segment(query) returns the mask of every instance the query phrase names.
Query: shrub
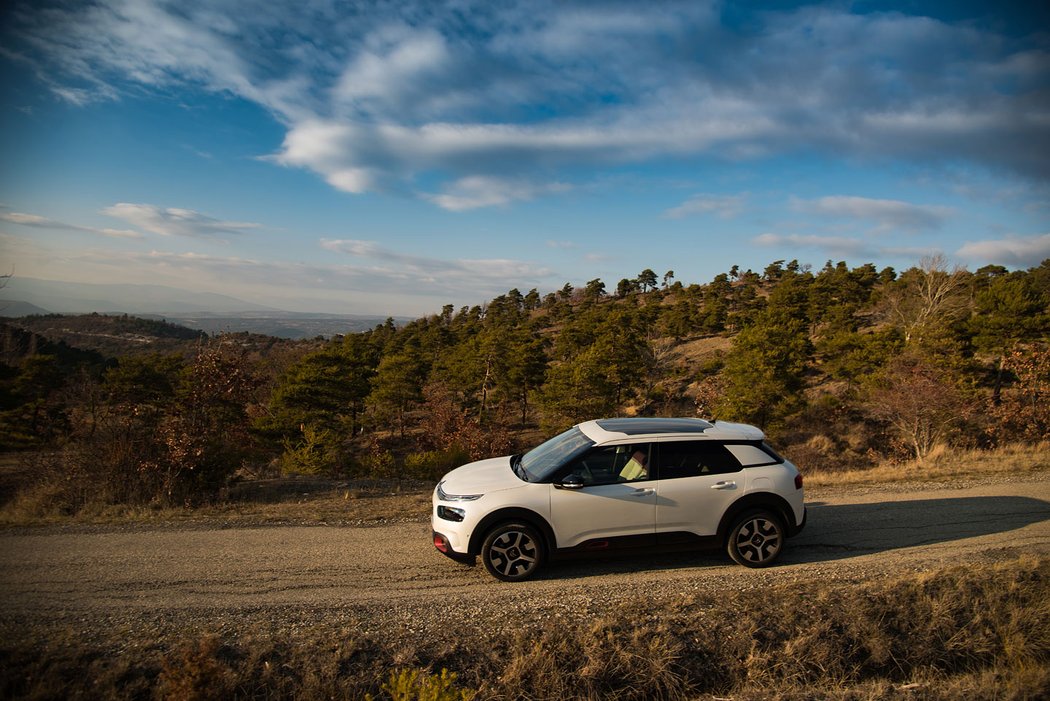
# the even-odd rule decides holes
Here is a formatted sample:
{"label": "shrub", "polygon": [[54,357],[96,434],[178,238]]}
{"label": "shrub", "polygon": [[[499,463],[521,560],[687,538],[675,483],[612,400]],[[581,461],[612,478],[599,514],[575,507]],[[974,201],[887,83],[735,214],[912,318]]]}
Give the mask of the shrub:
{"label": "shrub", "polygon": [[411,477],[424,480],[438,480],[445,472],[471,461],[471,457],[466,450],[458,446],[454,446],[444,450],[433,450],[411,453],[405,457],[405,471]]}
{"label": "shrub", "polygon": [[[413,669],[405,669],[392,671],[389,678],[382,688],[392,701],[469,701],[475,695],[474,691],[456,688],[455,683],[457,675],[442,668],[440,674],[430,674],[423,670]],[[368,701],[373,701],[372,695],[365,695]]]}
{"label": "shrub", "polygon": [[195,642],[185,644],[164,661],[163,667],[157,681],[156,696],[162,700],[183,701],[201,701],[229,697],[235,688],[235,676],[233,670],[219,658],[220,644],[216,636],[208,635]]}
{"label": "shrub", "polygon": [[330,429],[318,429],[304,424],[300,426],[301,439],[294,443],[288,439],[283,440],[284,451],[279,459],[282,474],[321,475],[332,475],[338,472],[342,461],[341,451],[335,434]]}

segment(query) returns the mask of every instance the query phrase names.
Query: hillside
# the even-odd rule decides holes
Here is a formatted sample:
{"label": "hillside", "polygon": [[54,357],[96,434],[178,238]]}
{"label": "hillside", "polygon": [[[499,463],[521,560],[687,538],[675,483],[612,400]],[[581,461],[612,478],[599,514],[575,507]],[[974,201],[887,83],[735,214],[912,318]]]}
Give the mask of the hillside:
{"label": "hillside", "polygon": [[[287,341],[244,333],[211,338],[170,323],[122,316],[32,317],[18,321],[40,337],[121,360],[113,370],[86,378],[97,385],[87,393],[82,375],[14,360],[2,389],[8,430],[22,446],[65,440],[67,465],[77,465],[91,485],[76,498],[127,501],[211,499],[239,471],[243,474],[325,474],[374,479],[430,479],[471,458],[515,452],[584,419],[622,414],[696,416],[744,422],[760,426],[789,458],[812,468],[863,470],[887,461],[920,460],[946,447],[985,448],[1015,442],[1038,442],[1050,436],[1050,409],[1043,399],[1050,388],[1050,260],[1034,270],[1012,272],[991,265],[972,273],[932,260],[904,272],[829,263],[818,272],[792,262],[775,261],[760,274],[735,268],[702,285],[681,283],[647,269],[609,292],[601,279],[549,293],[511,291],[475,307],[444,307],[439,313],[398,326],[390,319],[369,330],[328,340]],[[136,451],[109,454],[132,438]]]}
{"label": "hillside", "polygon": [[65,372],[72,372],[79,367],[101,367],[106,363],[103,354],[86,347],[78,347],[58,338],[53,339],[9,323],[0,322],[0,351],[3,363],[6,368],[13,368],[23,363],[26,358],[38,355],[55,357]]}
{"label": "hillside", "polygon": [[48,314],[30,316],[7,320],[9,325],[27,330],[53,342],[61,342],[73,348],[95,351],[109,358],[146,353],[191,353],[200,341],[207,338],[207,334],[165,321],[146,319],[126,315],[114,316],[97,314],[75,315]]}

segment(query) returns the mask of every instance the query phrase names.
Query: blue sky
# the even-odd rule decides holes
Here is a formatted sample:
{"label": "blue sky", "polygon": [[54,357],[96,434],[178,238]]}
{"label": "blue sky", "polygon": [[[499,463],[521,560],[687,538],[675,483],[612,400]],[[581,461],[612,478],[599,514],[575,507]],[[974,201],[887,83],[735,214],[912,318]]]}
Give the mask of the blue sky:
{"label": "blue sky", "polygon": [[102,0],[95,2],[16,2],[0,14],[0,266],[18,276],[80,282],[154,283],[224,294],[289,310],[414,315],[434,313],[444,304],[478,304],[513,288],[543,292],[601,277],[609,288],[647,268],[701,284],[734,265],[759,270],[775,259],[796,259],[819,268],[828,260],[906,268],[935,252],[972,269],[991,263],[1026,269],[1050,257],[1050,14],[1037,3],[921,2],[435,2]]}

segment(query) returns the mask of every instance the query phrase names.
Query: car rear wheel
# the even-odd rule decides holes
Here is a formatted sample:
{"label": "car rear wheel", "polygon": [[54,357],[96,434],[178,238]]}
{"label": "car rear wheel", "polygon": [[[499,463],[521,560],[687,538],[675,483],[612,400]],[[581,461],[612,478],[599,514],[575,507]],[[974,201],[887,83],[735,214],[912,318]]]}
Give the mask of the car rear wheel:
{"label": "car rear wheel", "polygon": [[730,557],[739,564],[753,568],[764,567],[773,563],[781,552],[787,534],[780,518],[771,512],[765,510],[748,512],[736,520],[729,533],[727,548]]}
{"label": "car rear wheel", "polygon": [[544,547],[539,534],[533,527],[525,523],[511,522],[498,526],[488,533],[483,543],[481,555],[483,563],[490,574],[503,581],[521,581],[532,577],[543,563]]}

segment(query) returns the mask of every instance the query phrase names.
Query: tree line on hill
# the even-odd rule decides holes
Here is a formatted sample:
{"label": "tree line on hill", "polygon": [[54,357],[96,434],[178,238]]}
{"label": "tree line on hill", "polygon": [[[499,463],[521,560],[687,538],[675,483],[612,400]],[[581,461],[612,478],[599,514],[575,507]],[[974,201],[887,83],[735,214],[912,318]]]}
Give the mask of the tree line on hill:
{"label": "tree line on hill", "polygon": [[216,497],[237,474],[302,474],[431,479],[464,460],[520,450],[580,420],[619,414],[701,416],[759,424],[802,467],[861,468],[889,459],[923,459],[939,446],[989,447],[1004,442],[1045,440],[1050,432],[1050,260],[1023,272],[988,265],[974,272],[948,268],[943,258],[929,258],[905,272],[829,262],[817,271],[795,261],[774,261],[760,273],[734,267],[705,284],[682,285],[671,270],[660,276],[648,269],[608,290],[600,278],[549,293],[510,291],[480,306],[453,308],[398,326],[390,320],[366,332],[263,349],[239,335],[201,339],[190,353],[138,354],[103,360],[38,343],[30,352],[26,332],[6,326],[0,377],[0,444],[30,451],[63,509],[73,511],[92,501],[190,503]]}

